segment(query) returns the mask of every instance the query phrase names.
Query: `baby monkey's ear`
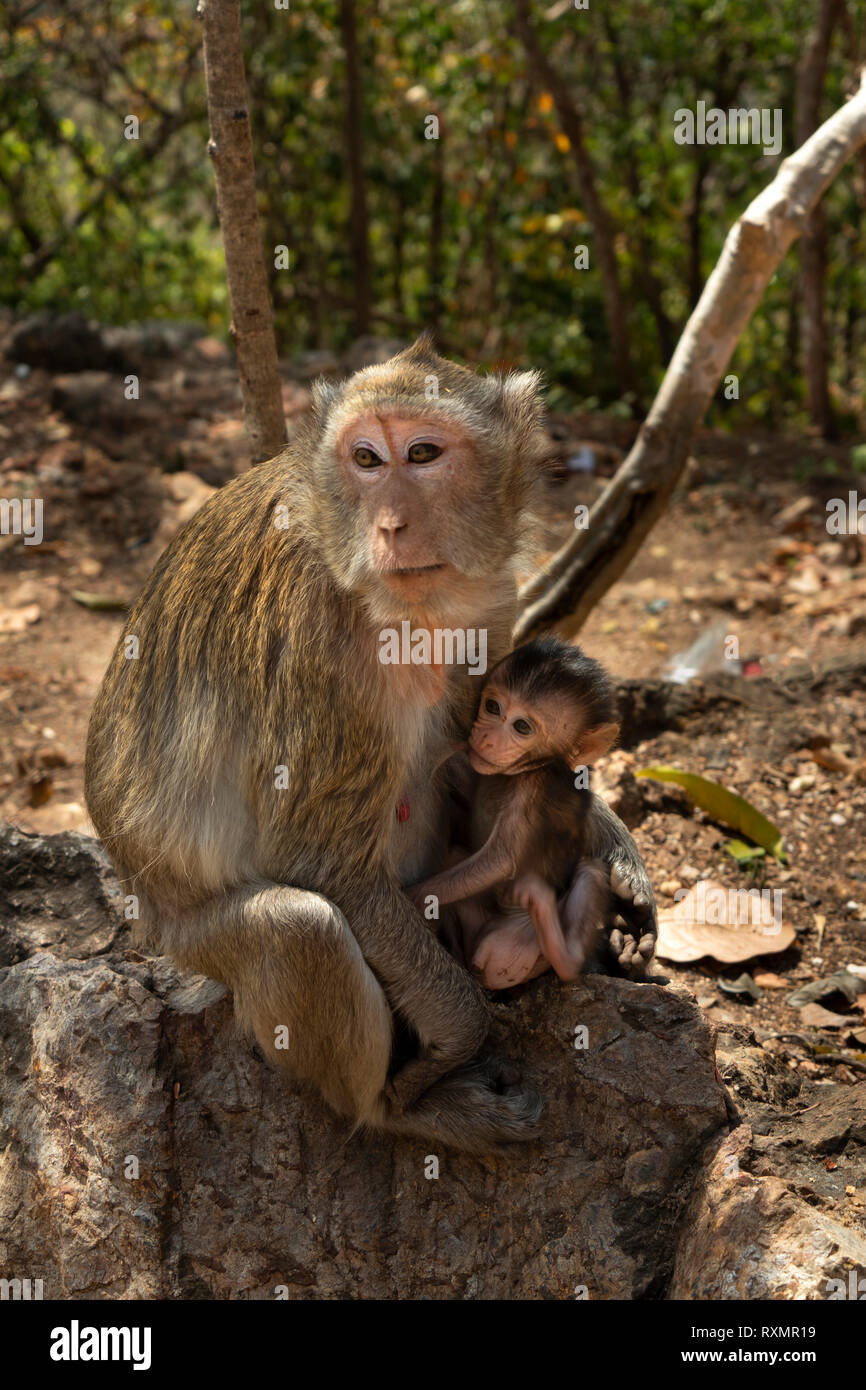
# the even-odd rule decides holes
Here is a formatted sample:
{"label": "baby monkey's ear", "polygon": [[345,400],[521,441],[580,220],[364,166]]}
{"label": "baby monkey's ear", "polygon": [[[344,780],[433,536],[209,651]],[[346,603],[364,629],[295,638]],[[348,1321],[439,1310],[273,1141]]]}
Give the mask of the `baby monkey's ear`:
{"label": "baby monkey's ear", "polygon": [[584,730],[581,735],[578,745],[574,752],[572,762],[572,767],[580,765],[591,766],[612,748],[620,732],[620,725],[616,723],[606,723]]}

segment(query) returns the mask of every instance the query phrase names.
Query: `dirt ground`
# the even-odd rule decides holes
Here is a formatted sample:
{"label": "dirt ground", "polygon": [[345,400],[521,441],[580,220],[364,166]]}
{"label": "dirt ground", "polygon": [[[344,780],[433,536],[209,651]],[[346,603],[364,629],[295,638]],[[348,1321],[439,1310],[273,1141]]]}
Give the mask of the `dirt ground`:
{"label": "dirt ground", "polygon": [[[711,670],[684,709],[671,711],[660,685],[648,688],[618,750],[599,767],[599,779],[623,801],[663,909],[701,878],[729,887],[782,889],[784,920],[797,934],[788,949],[726,966],[711,959],[663,966],[667,976],[690,987],[721,1033],[751,1040],[759,1060],[754,1076],[724,1075],[737,1102],[764,1106],[754,1124],[768,1145],[785,1147],[789,1130],[841,1088],[858,1086],[866,1073],[866,989],[853,1002],[837,992],[818,1001],[834,1017],[808,1025],[786,996],[798,986],[849,966],[866,967],[866,537],[827,535],[825,503],[865,485],[851,469],[849,447],[814,440],[704,433],[672,506],[626,574],[594,611],[579,640],[623,682],[654,680],[707,629],[738,641],[739,661],[722,663],[721,694],[715,695]],[[0,495],[44,498],[44,543],[26,547],[18,536],[0,537],[0,818],[41,833],[89,827],[83,800],[83,752],[89,708],[123,623],[123,611],[92,605],[133,599],[164,542],[209,491],[245,466],[234,366],[221,346],[206,338],[145,366],[141,401],[124,402],[115,379],[102,373],[55,374],[0,361]],[[629,445],[634,427],[603,416],[556,417],[550,426],[559,465],[552,469],[546,495],[549,551],[570,534],[575,503],[593,501]],[[749,799],[784,832],[788,864],[766,857],[751,877],[723,848],[732,832],[696,809],[677,789],[631,775],[659,763],[706,775]],[[846,1148],[851,1124],[823,1147],[797,1148],[798,1177],[843,1221],[864,1222],[866,1164]],[[284,386],[290,430],[309,400],[302,372]],[[726,992],[745,970],[761,996]],[[576,458],[594,472],[572,472],[565,461]]]}

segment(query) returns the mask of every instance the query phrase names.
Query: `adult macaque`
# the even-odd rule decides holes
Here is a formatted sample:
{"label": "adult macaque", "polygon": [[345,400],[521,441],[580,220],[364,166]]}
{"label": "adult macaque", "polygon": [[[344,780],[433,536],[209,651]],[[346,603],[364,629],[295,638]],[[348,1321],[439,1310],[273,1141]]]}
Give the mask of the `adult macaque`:
{"label": "adult macaque", "polygon": [[[484,378],[443,359],[423,339],[385,364],[364,369],[342,385],[318,385],[310,425],[282,454],[233,481],[213,497],[172,540],[137,601],[91,714],[85,785],[91,816],[152,937],[183,966],[223,981],[233,990],[236,1013],[274,1063],[316,1084],[332,1107],[355,1121],[479,1152],[535,1133],[541,1103],[490,1063],[473,1062],[489,1028],[482,987],[438,942],[402,889],[444,863],[447,807],[442,774],[430,775],[445,744],[471,719],[476,688],[464,665],[385,665],[379,658],[381,632],[409,620],[413,629],[485,629],[491,661],[506,653],[515,610],[515,584],[538,475],[541,404],[536,373]],[[648,880],[631,840],[601,802],[592,802],[586,852],[620,867],[636,939],[653,919]],[[416,1043],[417,1054],[398,1067],[392,1063],[395,1018]]]}
{"label": "adult macaque", "polygon": [[[506,656],[492,671],[484,687],[464,758],[479,777],[472,796],[471,841],[474,852],[410,891],[411,898],[422,909],[427,899],[456,906],[462,930],[462,955],[488,989],[514,986],[552,967],[563,980],[573,980],[587,962],[608,914],[611,894],[608,869],[596,860],[583,858],[584,832],[594,798],[576,769],[587,769],[612,746],[619,731],[614,693],[603,667],[575,647],[548,637],[524,645]],[[639,956],[648,961],[655,945],[652,932],[639,943]]]}

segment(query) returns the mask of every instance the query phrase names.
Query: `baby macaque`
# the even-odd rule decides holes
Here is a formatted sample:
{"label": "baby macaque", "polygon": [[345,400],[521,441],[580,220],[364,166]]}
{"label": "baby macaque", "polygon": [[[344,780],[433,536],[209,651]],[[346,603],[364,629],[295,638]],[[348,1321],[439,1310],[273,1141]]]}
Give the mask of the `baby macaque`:
{"label": "baby macaque", "polygon": [[422,908],[432,894],[440,905],[454,904],[460,926],[461,952],[466,963],[489,989],[509,988],[552,967],[562,980],[573,980],[585,965],[606,915],[610,891],[609,869],[599,861],[583,857],[585,821],[592,800],[586,769],[612,746],[619,732],[613,688],[602,666],[573,646],[553,638],[542,638],[517,648],[493,668],[484,687],[466,752],[457,755],[479,775],[472,791],[470,843],[474,853],[454,849],[452,867],[408,890],[411,899]]}

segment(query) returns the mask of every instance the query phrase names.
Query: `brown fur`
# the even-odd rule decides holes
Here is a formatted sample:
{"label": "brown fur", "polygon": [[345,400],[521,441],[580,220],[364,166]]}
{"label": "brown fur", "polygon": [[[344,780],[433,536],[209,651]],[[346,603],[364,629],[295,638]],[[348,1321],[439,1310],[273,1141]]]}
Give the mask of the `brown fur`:
{"label": "brown fur", "polygon": [[[180,964],[223,981],[233,989],[236,1013],[275,1064],[315,1083],[333,1108],[354,1120],[477,1152],[534,1134],[540,1104],[533,1095],[502,1082],[495,1066],[471,1063],[489,1027],[484,993],[432,935],[401,889],[441,864],[447,831],[441,774],[433,774],[445,744],[471,716],[478,684],[463,668],[440,672],[385,666],[378,661],[377,635],[386,622],[486,628],[491,662],[507,651],[515,610],[515,575],[529,531],[540,450],[538,377],[533,373],[485,378],[443,360],[425,338],[387,363],[316,391],[315,417],[284,453],[225,486],[177,535],[162,555],[125,628],[140,641],[140,658],[127,660],[120,640],[90,717],[85,791],[92,818],[129,893],[138,894],[144,931]],[[383,529],[350,498],[342,441],[359,415],[374,409],[378,418],[431,420],[462,441],[462,467],[431,487],[400,536],[401,553],[440,551],[451,578],[426,601],[394,596],[374,570],[371,534],[381,549]],[[642,868],[633,846],[623,853],[617,829],[599,822],[599,855],[620,855],[626,873],[639,881]],[[394,1018],[398,1014],[418,1041],[418,1056],[391,1077]],[[276,768],[288,768],[288,790],[275,789]],[[395,806],[408,795],[411,818],[398,820]],[[279,1027],[288,1028],[288,1050],[274,1047]],[[439,399],[427,399],[432,377],[439,382]]]}
{"label": "brown fur", "polygon": [[421,908],[432,898],[445,905],[456,904],[461,927],[460,953],[490,989],[511,987],[542,972],[550,964],[564,980],[572,980],[587,963],[607,913],[611,885],[603,866],[593,861],[582,867],[579,886],[573,882],[576,865],[586,857],[587,824],[592,820],[593,797],[588,788],[575,785],[574,766],[587,767],[610,749],[618,734],[614,691],[602,667],[575,647],[550,637],[520,646],[494,667],[480,694],[477,714],[468,741],[462,776],[478,774],[472,797],[469,855],[409,891]]}
{"label": "brown fur", "polygon": [[[459,1073],[417,1106],[405,1086],[397,1104],[387,1082],[394,1009],[407,1020],[441,1073],[470,1059],[488,1031],[486,1007],[478,988],[432,937],[399,886],[431,868],[445,845],[441,785],[428,776],[437,750],[472,706],[476,688],[464,669],[449,672],[444,697],[435,704],[405,685],[405,671],[378,663],[377,635],[384,618],[418,617],[487,628],[492,658],[506,650],[515,608],[514,573],[531,513],[540,408],[535,374],[487,379],[442,360],[424,339],[388,364],[363,371],[342,386],[318,390],[316,418],[297,443],[218,492],[174,539],[158,563],[125,628],[139,639],[140,657],[129,661],[120,641],[92,712],[86,762],[86,791],[90,814],[129,892],[138,895],[146,932],[181,964],[224,981],[234,989],[236,1011],[275,1062],[316,1083],[333,1106],[353,1118],[478,1148],[531,1133],[538,1103],[515,1089],[498,1094],[476,1069]],[[476,441],[476,475],[463,479],[460,509],[444,494],[429,519],[449,560],[461,571],[453,608],[440,597],[437,612],[391,611],[364,570],[364,542],[334,462],[333,438],[352,414],[368,407],[451,421]],[[410,821],[398,822],[394,808],[408,786],[413,799]],[[439,377],[440,401],[424,400],[430,374]],[[287,1024],[289,1049],[274,1049],[274,1029]],[[276,767],[289,769],[289,790],[274,789]],[[288,529],[274,526],[280,505],[288,509]]]}

